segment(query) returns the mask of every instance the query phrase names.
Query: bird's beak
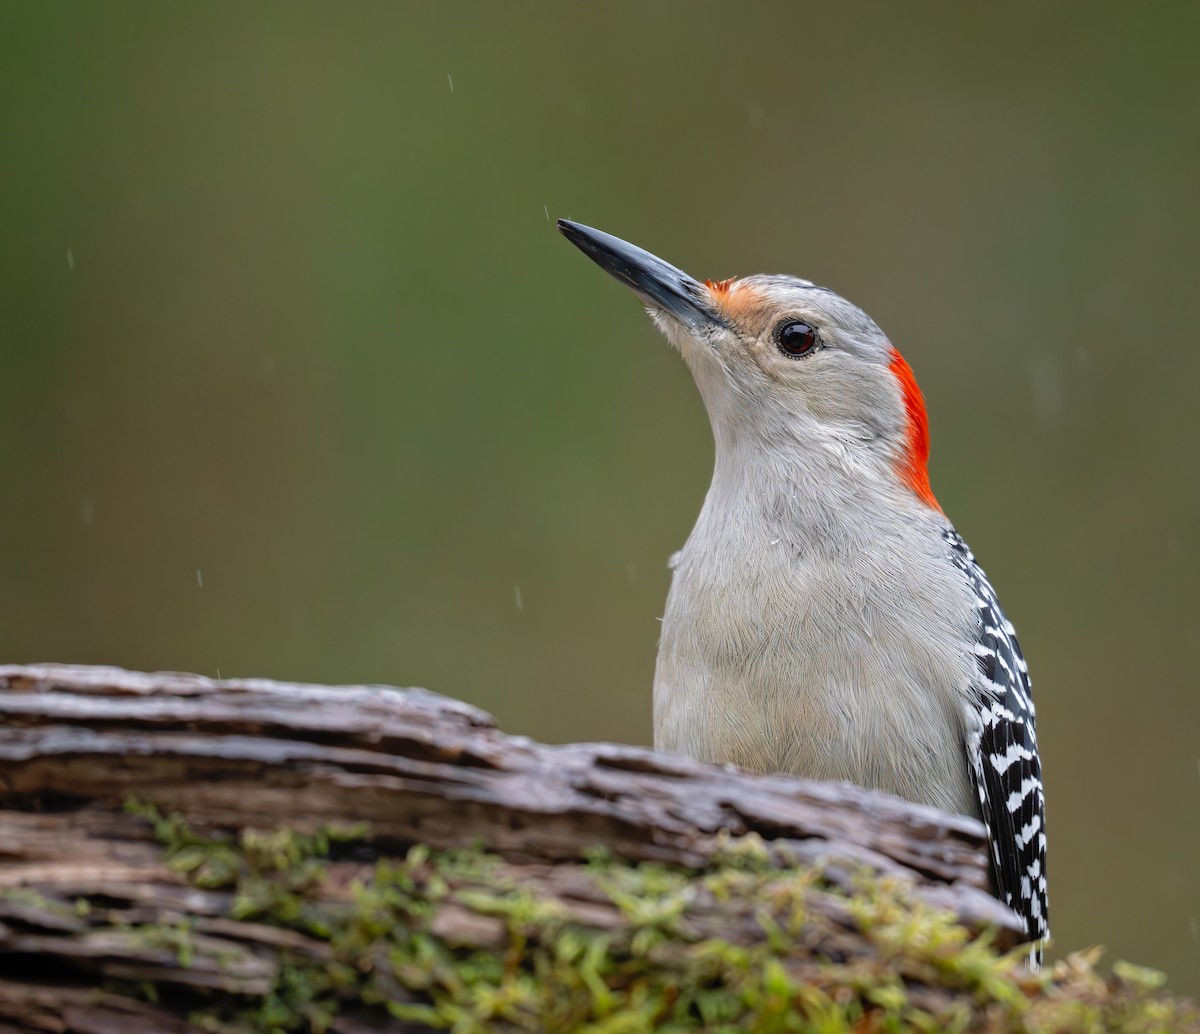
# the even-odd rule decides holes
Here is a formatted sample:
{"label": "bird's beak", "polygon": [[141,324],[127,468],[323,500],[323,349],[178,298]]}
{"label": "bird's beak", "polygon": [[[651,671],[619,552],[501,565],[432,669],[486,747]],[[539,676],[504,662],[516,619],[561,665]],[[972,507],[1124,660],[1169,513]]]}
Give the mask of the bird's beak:
{"label": "bird's beak", "polygon": [[607,233],[567,220],[559,219],[556,226],[563,235],[612,276],[632,289],[645,304],[666,312],[691,328],[697,330],[725,322],[712,306],[710,294],[705,286],[674,266],[646,251]]}

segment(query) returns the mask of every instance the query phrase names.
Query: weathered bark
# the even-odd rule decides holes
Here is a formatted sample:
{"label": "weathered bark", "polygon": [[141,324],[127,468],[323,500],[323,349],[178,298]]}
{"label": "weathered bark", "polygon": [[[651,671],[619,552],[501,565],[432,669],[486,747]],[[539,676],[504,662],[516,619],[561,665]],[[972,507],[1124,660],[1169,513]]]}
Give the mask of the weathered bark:
{"label": "weathered bark", "polygon": [[[758,776],[633,747],[604,744],[545,745],[497,731],[492,716],[459,702],[420,690],[300,685],[253,679],[218,682],[195,675],[134,673],[115,669],[48,666],[0,669],[0,781],[7,821],[24,811],[82,804],[118,805],[132,795],[183,814],[198,827],[232,829],[278,823],[310,831],[330,822],[369,821],[366,840],[391,853],[418,842],[440,849],[477,843],[512,860],[553,862],[580,858],[597,844],[624,858],[699,865],[711,856],[719,834],[756,833],[805,862],[830,856],[886,873],[905,873],[916,880],[920,893],[969,920],[1018,931],[1017,922],[989,896],[982,825],[855,787]],[[56,838],[87,823],[75,814]]]}
{"label": "weathered bark", "polygon": [[[874,881],[900,881],[913,902],[948,910],[971,932],[988,928],[1001,949],[1017,943],[1018,920],[988,894],[984,833],[979,824],[852,787],[759,776],[630,747],[602,744],[549,746],[501,733],[490,716],[467,705],[419,690],[320,686],[64,666],[0,667],[0,1031],[189,1031],[188,1010],[220,1004],[205,1022],[254,1026],[253,1003],[276,997],[286,971],[342,964],[390,1001],[396,1018],[328,987],[312,999],[333,1012],[295,1022],[342,1031],[428,1029],[403,1010],[427,1002],[432,992],[392,954],[357,944],[349,964],[346,943],[326,928],[349,928],[379,858],[402,858],[416,844],[440,852],[479,847],[498,858],[482,870],[410,856],[403,879],[415,926],[444,952],[511,955],[530,930],[573,930],[578,937],[625,935],[638,923],[622,898],[620,865],[599,875],[586,860],[599,844],[622,864],[653,863],[677,874],[671,936],[644,965],[684,968],[692,945],[710,941],[758,947],[771,938],[773,910],[796,906],[795,867],[819,867],[821,879],[803,889],[804,922],[793,927],[784,965],[791,979],[822,981],[830,959],[842,967],[878,962],[879,942],[850,905],[866,871]],[[761,838],[752,898],[713,884],[678,876],[680,869],[712,874],[749,833]],[[900,974],[912,1006],[937,1014],[965,996],[913,967]],[[147,822],[149,808],[187,820],[181,841],[164,844],[165,822]],[[503,897],[529,894],[542,919],[514,919]],[[304,850],[260,832],[279,827],[314,838]],[[330,847],[322,830],[362,822]],[[283,880],[284,890],[262,891],[269,878]],[[271,903],[246,903],[260,890]]]}

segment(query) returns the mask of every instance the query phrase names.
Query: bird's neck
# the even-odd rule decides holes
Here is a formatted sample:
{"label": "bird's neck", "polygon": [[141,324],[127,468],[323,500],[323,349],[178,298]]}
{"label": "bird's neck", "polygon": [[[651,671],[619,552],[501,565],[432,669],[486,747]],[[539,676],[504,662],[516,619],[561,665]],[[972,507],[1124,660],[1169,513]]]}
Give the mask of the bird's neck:
{"label": "bird's neck", "polygon": [[783,534],[799,547],[816,548],[826,543],[840,550],[860,537],[874,535],[875,517],[886,526],[900,509],[921,517],[926,508],[897,475],[893,459],[884,446],[847,433],[816,427],[764,434],[714,428],[716,451],[713,479],[700,517],[714,524],[739,526],[775,537]]}

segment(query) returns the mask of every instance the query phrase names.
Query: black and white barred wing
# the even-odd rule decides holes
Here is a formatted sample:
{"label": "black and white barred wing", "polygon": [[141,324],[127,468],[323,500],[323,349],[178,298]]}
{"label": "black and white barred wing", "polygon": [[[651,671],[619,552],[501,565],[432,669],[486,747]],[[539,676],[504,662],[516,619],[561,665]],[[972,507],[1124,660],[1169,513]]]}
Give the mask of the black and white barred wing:
{"label": "black and white barred wing", "polygon": [[[979,620],[975,649],[981,677],[969,722],[967,751],[984,821],[991,840],[993,869],[999,898],[1025,919],[1029,939],[1043,940],[1049,932],[1047,916],[1045,806],[1029,674],[1011,623],[1005,618],[991,584],[961,537],[951,529],[945,532],[954,564],[964,572],[974,593]],[[1034,962],[1040,962],[1040,949],[1034,953]]]}

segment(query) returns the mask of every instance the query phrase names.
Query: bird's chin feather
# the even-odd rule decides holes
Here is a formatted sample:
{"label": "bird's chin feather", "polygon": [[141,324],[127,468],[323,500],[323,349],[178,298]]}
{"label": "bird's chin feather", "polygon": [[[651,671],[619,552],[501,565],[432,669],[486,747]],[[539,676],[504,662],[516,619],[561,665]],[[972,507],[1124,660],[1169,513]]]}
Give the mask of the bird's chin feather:
{"label": "bird's chin feather", "polygon": [[646,305],[646,311],[657,329],[665,336],[673,348],[682,353],[689,347],[693,345],[693,341],[688,329],[674,316],[668,312],[653,305]]}

